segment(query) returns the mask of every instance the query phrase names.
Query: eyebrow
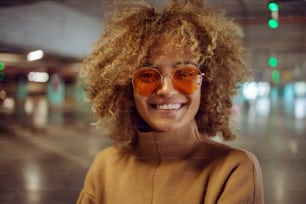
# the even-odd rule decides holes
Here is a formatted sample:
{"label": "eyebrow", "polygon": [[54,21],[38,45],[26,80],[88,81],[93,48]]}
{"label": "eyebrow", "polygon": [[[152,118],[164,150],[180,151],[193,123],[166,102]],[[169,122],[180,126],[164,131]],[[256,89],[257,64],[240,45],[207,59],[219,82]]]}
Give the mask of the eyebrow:
{"label": "eyebrow", "polygon": [[184,64],[182,65],[191,64],[195,66],[199,66],[197,64],[191,61],[184,61],[182,62],[178,62],[173,65],[175,66],[180,65]]}
{"label": "eyebrow", "polygon": [[[191,61],[179,61],[181,62],[177,62],[172,65],[171,66],[175,67],[179,65],[185,65],[189,64],[193,65],[197,67],[199,65]],[[146,63],[138,67],[148,67],[157,68],[161,68],[162,66],[155,65],[151,63]]]}

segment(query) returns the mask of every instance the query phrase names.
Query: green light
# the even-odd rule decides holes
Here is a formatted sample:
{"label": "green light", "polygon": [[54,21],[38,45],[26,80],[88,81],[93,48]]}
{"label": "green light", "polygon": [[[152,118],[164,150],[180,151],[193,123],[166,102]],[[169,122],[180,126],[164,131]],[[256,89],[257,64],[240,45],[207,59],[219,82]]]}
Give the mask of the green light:
{"label": "green light", "polygon": [[276,67],[278,63],[277,59],[274,57],[270,57],[269,60],[269,65],[272,67]]}
{"label": "green light", "polygon": [[274,2],[269,2],[268,5],[268,9],[272,12],[278,11],[279,10],[279,6],[278,3]]}
{"label": "green light", "polygon": [[5,73],[1,71],[0,74],[0,81],[4,80],[5,76]]}
{"label": "green light", "polygon": [[279,83],[280,79],[280,74],[278,70],[273,70],[272,73],[272,80],[275,84]]}
{"label": "green light", "polygon": [[269,27],[273,29],[278,28],[279,24],[277,20],[272,18],[270,20],[269,18],[268,25]]}
{"label": "green light", "polygon": [[0,60],[0,71],[3,71],[4,69],[4,62],[1,62]]}

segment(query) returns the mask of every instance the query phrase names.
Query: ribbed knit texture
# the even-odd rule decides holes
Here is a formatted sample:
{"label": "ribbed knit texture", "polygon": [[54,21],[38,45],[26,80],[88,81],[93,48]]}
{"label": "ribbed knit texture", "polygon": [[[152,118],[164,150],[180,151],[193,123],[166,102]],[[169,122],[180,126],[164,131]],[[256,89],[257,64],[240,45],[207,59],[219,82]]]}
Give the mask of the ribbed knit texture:
{"label": "ribbed knit texture", "polygon": [[107,148],[97,155],[87,174],[82,191],[77,202],[79,204],[205,204],[263,204],[263,193],[261,171],[257,160],[254,155],[246,151],[233,148],[213,141],[203,136],[199,135],[195,122],[193,121],[187,126],[172,132],[138,132],[138,143],[133,150],[124,149],[114,146]]}

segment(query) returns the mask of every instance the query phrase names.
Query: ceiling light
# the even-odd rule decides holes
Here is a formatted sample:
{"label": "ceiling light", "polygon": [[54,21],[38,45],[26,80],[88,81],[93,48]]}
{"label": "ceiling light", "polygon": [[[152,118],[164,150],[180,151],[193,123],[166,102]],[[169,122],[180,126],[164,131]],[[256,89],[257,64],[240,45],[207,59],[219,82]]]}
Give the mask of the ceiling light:
{"label": "ceiling light", "polygon": [[45,72],[30,72],[28,75],[28,80],[32,82],[41,82],[43,83],[48,81],[49,79],[49,74]]}
{"label": "ceiling light", "polygon": [[35,51],[29,52],[27,56],[27,60],[29,61],[33,61],[42,59],[44,55],[44,52],[41,50],[37,50]]}

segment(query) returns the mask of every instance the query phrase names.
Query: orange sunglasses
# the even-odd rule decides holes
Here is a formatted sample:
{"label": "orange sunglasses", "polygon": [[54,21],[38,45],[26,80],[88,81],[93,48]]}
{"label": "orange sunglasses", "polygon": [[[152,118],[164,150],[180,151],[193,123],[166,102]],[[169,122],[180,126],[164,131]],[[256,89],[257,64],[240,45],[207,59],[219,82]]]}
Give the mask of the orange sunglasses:
{"label": "orange sunglasses", "polygon": [[177,68],[173,70],[171,74],[162,74],[158,69],[147,67],[140,68],[135,71],[132,76],[132,82],[134,90],[139,94],[145,96],[149,96],[155,92],[161,87],[162,83],[163,77],[170,76],[172,80],[175,89],[181,92],[181,93],[189,95],[194,93],[201,85],[204,74],[198,68],[194,67],[186,66],[188,67]]}

